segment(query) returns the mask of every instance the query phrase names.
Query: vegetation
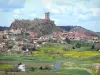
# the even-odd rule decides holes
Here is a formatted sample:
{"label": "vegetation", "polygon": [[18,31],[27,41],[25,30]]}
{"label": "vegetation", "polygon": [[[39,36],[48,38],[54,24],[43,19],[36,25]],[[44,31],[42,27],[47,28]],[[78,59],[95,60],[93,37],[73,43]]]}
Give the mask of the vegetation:
{"label": "vegetation", "polygon": [[[9,64],[6,64],[6,66],[3,65],[3,64],[0,65],[0,71],[9,71],[10,70],[10,71],[13,71],[14,70],[15,72],[17,71],[17,72],[20,72],[16,68],[13,68],[14,65],[15,65],[15,63],[17,64],[18,62],[22,62],[25,63],[26,65],[28,65],[28,69],[30,70],[28,72],[34,72],[35,73],[35,72],[61,72],[66,74],[73,75],[73,74],[80,75],[84,74],[84,75],[90,75],[90,73],[88,73],[87,71],[84,71],[84,70],[78,70],[78,69],[68,69],[68,68],[75,68],[78,67],[78,68],[85,68],[91,70],[94,69],[93,72],[94,74],[99,74],[100,73],[95,71],[95,68],[93,68],[93,65],[92,64],[94,64],[94,63],[100,63],[100,59],[99,58],[100,58],[100,52],[98,50],[95,49],[96,46],[95,46],[95,44],[92,44],[93,43],[89,44],[83,41],[74,41],[74,40],[70,40],[68,38],[65,39],[67,43],[64,44],[62,44],[58,42],[51,41],[50,39],[49,42],[48,41],[41,41],[39,42],[40,47],[39,50],[34,50],[34,45],[31,46],[30,44],[25,44],[25,45],[19,45],[22,46],[21,50],[16,51],[16,50],[12,50],[12,51],[8,52],[9,54],[6,54],[6,56],[3,56],[2,55],[0,56],[0,60],[2,60],[2,62],[4,63],[6,60]],[[26,51],[26,49],[28,48],[30,52],[26,56],[24,56],[21,54],[22,53],[22,51]],[[54,71],[54,68],[56,67],[57,63],[62,62],[62,64],[60,65],[60,68]],[[9,47],[11,45],[16,48],[15,45],[13,46],[13,44],[12,43],[14,43],[14,41],[10,41],[10,42],[8,42],[7,46]],[[10,55],[10,52],[11,52],[11,54],[13,54],[13,55]],[[20,73],[16,73],[16,74],[20,74]],[[46,42],[43,44],[43,42]],[[97,49],[99,46],[97,46]],[[10,69],[13,68],[13,70]],[[53,65],[52,67],[51,65]],[[13,42],[11,43],[11,42]],[[73,62],[75,62],[73,63]],[[10,48],[9,48],[10,49]],[[10,65],[10,66],[9,66]]]}
{"label": "vegetation", "polygon": [[[7,73],[1,72],[0,75],[69,75],[71,74],[60,73],[48,72],[22,72],[18,73],[18,72]],[[74,75],[74,74],[73,73],[73,75]]]}
{"label": "vegetation", "polygon": [[69,44],[70,44],[70,40],[67,38],[64,40]]}
{"label": "vegetation", "polygon": [[84,70],[71,69],[62,69],[55,71],[57,72],[61,72],[66,73],[71,75],[75,74],[76,75],[91,75],[91,74]]}

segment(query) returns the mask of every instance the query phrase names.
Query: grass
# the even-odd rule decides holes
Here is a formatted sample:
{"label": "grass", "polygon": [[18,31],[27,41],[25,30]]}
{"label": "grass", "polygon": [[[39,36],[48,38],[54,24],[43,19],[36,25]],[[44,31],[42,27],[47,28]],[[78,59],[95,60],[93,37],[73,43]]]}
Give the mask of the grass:
{"label": "grass", "polygon": [[78,52],[74,51],[71,51],[67,52],[63,55],[65,56],[69,56],[73,58],[89,58],[95,56],[100,55],[100,52],[94,51],[90,51]]}
{"label": "grass", "polygon": [[[96,58],[92,59],[89,59],[96,56],[100,56],[100,52],[94,51],[85,51],[81,52],[77,51],[66,51],[63,53],[63,57],[62,57],[58,54],[54,54],[44,53],[43,50],[39,52],[37,51],[33,53],[33,56],[28,56],[26,57],[30,59],[26,59],[25,57],[21,56],[22,57],[18,56],[0,56],[0,60],[2,60],[6,61],[4,60],[9,61],[15,61],[30,62],[35,62],[39,63],[37,62],[42,63],[51,63],[49,62],[53,63],[57,61],[70,61],[68,60],[72,61],[76,60],[83,59],[85,58],[86,60],[81,61],[84,62],[84,61],[87,62],[91,62],[95,63],[100,62],[100,59]],[[50,48],[51,50],[53,49],[51,48]],[[56,49],[55,47],[54,49]]]}
{"label": "grass", "polygon": [[91,75],[91,74],[84,70],[71,69],[61,69],[56,71],[57,72],[61,72],[59,73],[63,72],[62,73],[70,74],[74,75],[72,74],[79,75]]}
{"label": "grass", "polygon": [[13,66],[10,64],[5,64],[1,63],[3,64],[0,63],[0,71],[4,71],[5,69],[9,69]]}
{"label": "grass", "polygon": [[[47,72],[26,72],[28,73],[24,72],[21,72],[17,73],[9,73],[9,75],[70,75],[70,74],[60,73]],[[1,74],[0,72],[0,75],[4,75],[3,71]],[[76,75],[74,74],[72,74],[72,75]]]}
{"label": "grass", "polygon": [[[13,64],[15,62],[17,64],[20,62],[24,63],[25,64],[33,67],[40,67],[42,64],[44,67],[45,65],[51,65],[51,64],[55,64],[55,62],[64,61],[67,64],[63,65],[61,67],[62,68],[63,66],[65,66],[65,67],[82,67],[82,68],[91,68],[91,65],[90,64],[92,64],[92,63],[97,63],[97,62],[100,63],[100,59],[97,58],[94,58],[94,59],[89,59],[96,56],[100,56],[100,52],[97,52],[97,51],[87,51],[87,50],[84,50],[85,48],[82,48],[82,50],[79,50],[79,49],[77,50],[76,48],[75,51],[71,50],[70,51],[64,51],[63,48],[66,47],[66,45],[60,45],[60,46],[58,46],[58,47],[56,46],[56,47],[41,47],[40,51],[35,51],[33,52],[33,55],[30,55],[27,58],[29,58],[29,59],[25,59],[25,57],[22,56],[0,56],[0,61],[4,61],[4,62],[6,63],[6,62],[10,62],[10,64],[12,63]],[[69,70],[69,69],[61,69],[55,72],[62,72],[62,73],[66,73],[68,75],[69,74],[69,75],[91,75],[90,74],[83,70],[76,70],[75,69],[74,70],[72,69],[72,70]],[[52,52],[59,51],[60,52],[63,53],[63,57],[60,56],[60,54],[54,54]],[[8,63],[7,65],[0,65],[0,70],[2,66],[2,69],[3,69],[3,66],[5,69],[6,67],[11,67],[11,66],[6,66],[9,65]],[[35,73],[31,73],[29,75],[33,74],[32,75],[37,75],[41,73],[35,74]],[[22,73],[16,73],[16,75],[21,75]],[[49,73],[47,74],[46,73],[42,75],[49,75]],[[57,75],[63,75],[63,74],[59,74],[59,73],[57,73]],[[80,60],[80,59],[84,59],[85,58],[86,60]],[[27,73],[24,74],[23,75],[27,75]],[[67,62],[71,62],[69,64]],[[56,73],[54,73],[54,75],[56,75]],[[67,46],[68,48],[69,46]],[[53,57],[55,57],[54,59]],[[31,59],[31,58],[33,58]],[[5,61],[7,61],[5,62]],[[84,64],[86,64],[84,65]],[[51,75],[51,73],[50,74]],[[53,73],[52,74],[53,75]],[[0,75],[2,75],[0,74]],[[73,63],[74,62],[74,63]],[[65,74],[64,75],[65,75]]]}

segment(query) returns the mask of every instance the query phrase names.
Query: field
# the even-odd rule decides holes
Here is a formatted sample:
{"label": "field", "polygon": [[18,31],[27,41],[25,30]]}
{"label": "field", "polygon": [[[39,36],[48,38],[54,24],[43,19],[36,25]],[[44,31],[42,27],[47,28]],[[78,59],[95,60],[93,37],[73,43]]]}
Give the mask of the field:
{"label": "field", "polygon": [[[44,75],[50,75],[48,74],[52,75],[50,74],[54,75],[53,74],[55,75],[57,72],[57,75],[92,75],[86,70],[83,69],[85,68],[90,70],[91,72],[92,73],[93,73],[92,71],[95,67],[94,68],[93,64],[98,63],[100,63],[100,52],[98,51],[89,51],[88,48],[85,47],[84,49],[82,48],[78,48],[74,50],[65,50],[62,48],[67,47],[71,47],[71,45],[59,45],[61,46],[47,47],[49,46],[45,47],[43,47],[45,46],[41,47],[40,51],[33,51],[31,55],[30,53],[28,56],[17,55],[11,56],[10,55],[4,56],[0,56],[0,71],[2,71],[6,69],[8,69],[17,64],[20,62],[21,62],[26,65],[30,67],[40,68],[38,67],[42,66],[43,66],[43,67],[47,65],[52,66],[50,65],[55,65],[51,68],[54,69],[57,63],[62,62],[61,66],[60,64],[60,69],[56,70],[57,71],[52,71],[48,73],[47,71],[43,71],[37,70],[34,72],[25,73],[25,74],[23,73],[25,75],[29,75],[27,74],[32,75],[30,74],[34,75],[37,74],[35,75],[40,75],[40,72],[42,72],[41,75],[43,74]],[[16,73],[16,75],[18,75],[23,74],[21,73]],[[80,68],[84,70],[78,70],[80,69]],[[67,69],[69,68],[71,68],[73,69]],[[76,68],[77,69],[74,69],[72,68]]]}
{"label": "field", "polygon": [[84,70],[71,69],[70,69],[61,69],[55,72],[60,72],[70,74],[70,75],[72,74],[75,75],[73,74],[78,75],[89,75],[91,74]]}
{"label": "field", "polygon": [[[8,75],[71,75],[71,74],[59,73],[46,72],[31,72],[27,73],[25,72],[22,72],[18,73],[8,73]],[[6,73],[1,72],[0,75],[4,75]]]}

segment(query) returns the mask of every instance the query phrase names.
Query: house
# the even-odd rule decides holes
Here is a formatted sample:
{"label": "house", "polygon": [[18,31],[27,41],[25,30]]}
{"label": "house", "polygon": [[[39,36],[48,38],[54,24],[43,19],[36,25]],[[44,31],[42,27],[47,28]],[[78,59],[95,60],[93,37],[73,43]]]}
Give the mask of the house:
{"label": "house", "polygon": [[14,34],[21,34],[21,29],[17,28],[15,31],[15,29],[11,29],[10,32],[12,32]]}
{"label": "house", "polygon": [[47,41],[49,38],[46,36],[42,36],[38,39],[41,41]]}
{"label": "house", "polygon": [[85,40],[90,38],[90,37],[84,34],[77,32],[54,32],[53,35],[52,39],[53,38],[55,40],[60,39],[61,40],[65,40],[63,39],[67,38],[75,40]]}

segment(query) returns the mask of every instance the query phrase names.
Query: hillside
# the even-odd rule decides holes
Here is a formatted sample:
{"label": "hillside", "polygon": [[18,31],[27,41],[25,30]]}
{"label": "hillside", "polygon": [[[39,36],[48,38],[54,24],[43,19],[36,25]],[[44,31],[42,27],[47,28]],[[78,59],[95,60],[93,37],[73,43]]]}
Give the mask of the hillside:
{"label": "hillside", "polygon": [[33,20],[16,20],[11,24],[10,29],[14,28],[12,29],[22,28],[27,30],[28,31],[33,31],[38,33],[42,35],[45,35],[50,34],[55,31],[55,32],[62,31],[64,30],[59,27],[56,27],[56,26],[53,21],[44,19],[35,19]]}
{"label": "hillside", "polygon": [[99,36],[99,33],[94,32],[90,30],[84,28],[80,26],[57,26],[59,27],[66,30],[67,31],[71,31],[74,32],[72,31],[83,33],[81,34],[85,34],[89,36]]}
{"label": "hillside", "polygon": [[10,28],[17,29],[18,28],[22,28],[28,30],[26,31],[31,31],[36,32],[41,35],[47,35],[52,33],[53,32],[58,32],[67,31],[71,31],[74,32],[72,31],[83,33],[81,34],[85,34],[89,36],[99,36],[100,38],[100,33],[99,32],[97,33],[90,30],[84,28],[80,26],[56,26],[54,22],[54,21],[49,20],[45,19],[35,19],[33,20],[16,20],[11,24]]}
{"label": "hillside", "polygon": [[70,31],[74,32],[72,31],[83,33],[81,34],[85,34],[89,36],[99,36],[99,33],[94,32],[90,30],[88,30],[80,26],[56,26],[54,22],[54,20],[53,22],[50,18],[50,13],[49,12],[45,13],[45,18],[44,19],[40,19],[36,18],[33,20],[16,20],[13,22],[12,23],[10,27],[11,30],[12,28],[15,29],[20,28],[24,29],[28,31],[31,31],[36,32],[41,35],[47,35],[52,33],[53,32],[59,32],[66,31]]}

